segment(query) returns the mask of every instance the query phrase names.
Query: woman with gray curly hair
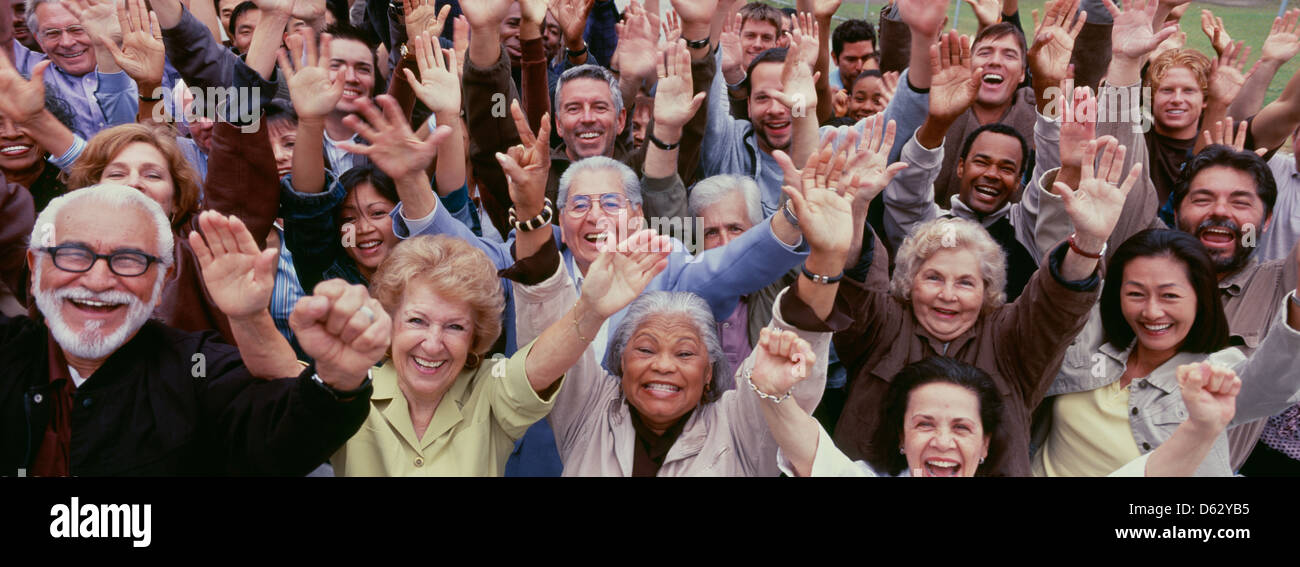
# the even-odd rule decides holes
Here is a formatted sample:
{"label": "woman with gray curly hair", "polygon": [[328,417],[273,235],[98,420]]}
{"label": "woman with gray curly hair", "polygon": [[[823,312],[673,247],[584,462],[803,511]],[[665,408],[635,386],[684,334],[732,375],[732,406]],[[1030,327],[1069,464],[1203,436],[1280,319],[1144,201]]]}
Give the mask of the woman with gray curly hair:
{"label": "woman with gray curly hair", "polygon": [[[892,378],[907,365],[931,356],[947,356],[988,372],[1004,400],[1001,426],[992,439],[986,464],[980,467],[979,475],[1029,476],[1029,425],[1032,412],[1042,400],[1072,339],[1082,328],[1099,293],[1099,258],[1139,171],[1132,171],[1120,185],[1123,152],[1112,140],[1106,146],[1096,173],[1088,163],[1076,190],[1058,184],[1077,233],[1053,249],[1014,304],[1006,304],[1003,292],[1006,261],[1001,249],[982,227],[970,220],[943,217],[918,226],[900,247],[888,294],[852,280],[841,286],[837,305],[848,309],[855,323],[835,336],[836,350],[850,371],[846,404],[833,433],[837,445],[852,459],[868,459],[874,467],[882,467],[879,449],[873,443]],[[952,463],[935,462],[925,466],[950,467]]]}

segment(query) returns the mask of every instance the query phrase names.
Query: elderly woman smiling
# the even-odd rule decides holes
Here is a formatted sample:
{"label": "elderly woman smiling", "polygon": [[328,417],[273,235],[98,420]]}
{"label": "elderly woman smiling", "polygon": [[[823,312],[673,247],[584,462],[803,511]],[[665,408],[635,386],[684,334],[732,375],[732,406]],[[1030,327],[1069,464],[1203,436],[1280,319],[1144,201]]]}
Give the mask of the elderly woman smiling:
{"label": "elderly woman smiling", "polygon": [[[816,406],[823,389],[831,328],[826,323],[851,244],[852,226],[851,199],[846,190],[826,190],[829,164],[821,171],[807,168],[802,192],[787,186],[791,204],[803,225],[811,252],[798,283],[778,296],[771,325],[762,331],[760,344],[742,364],[735,389],[721,393],[713,384],[728,370],[711,309],[705,301],[687,292],[651,292],[636,299],[614,331],[603,369],[589,347],[568,374],[565,390],[558,394],[550,419],[564,466],[563,475],[636,476],[776,476],[776,443],[763,425],[759,399],[779,399],[808,413]],[[535,336],[544,324],[569,324],[571,333],[589,342],[599,326],[563,316],[557,308],[575,301],[575,289],[554,248],[542,249],[554,264],[551,277],[536,286],[515,285],[519,337]],[[781,372],[808,373],[813,378],[788,391],[763,391],[745,379],[760,368],[779,368]],[[798,294],[805,311],[783,311],[784,299]],[[592,275],[588,272],[578,304],[601,300],[585,288]],[[788,322],[788,317],[801,320],[800,329]]]}
{"label": "elderly woman smiling", "polygon": [[1077,233],[1053,250],[1015,303],[1004,305],[1005,259],[999,247],[977,223],[959,219],[937,219],[917,227],[899,249],[896,268],[888,295],[852,281],[840,287],[838,305],[848,306],[855,323],[835,336],[835,346],[850,371],[846,405],[834,431],[836,444],[852,458],[869,458],[876,453],[873,442],[891,380],[907,365],[931,356],[948,356],[988,372],[1003,399],[1002,427],[992,435],[988,459],[980,474],[1029,476],[1029,425],[1031,412],[1042,399],[1072,337],[1079,332],[1098,293],[1097,259],[1121,212],[1126,193],[1134,183],[1137,167],[1119,187],[1122,151],[1108,144],[1095,178],[1091,168],[1067,203]]}

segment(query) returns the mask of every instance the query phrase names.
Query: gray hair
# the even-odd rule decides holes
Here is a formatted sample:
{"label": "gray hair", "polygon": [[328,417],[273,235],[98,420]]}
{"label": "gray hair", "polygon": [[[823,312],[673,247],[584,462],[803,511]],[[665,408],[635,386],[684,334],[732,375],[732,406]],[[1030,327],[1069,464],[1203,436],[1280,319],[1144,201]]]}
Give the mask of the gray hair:
{"label": "gray hair", "polygon": [[759,225],[764,219],[761,204],[761,194],[756,182],[752,179],[744,176],[731,174],[721,174],[712,176],[698,182],[691,191],[689,198],[689,207],[691,215],[698,217],[702,215],[703,210],[717,203],[734,192],[740,192],[745,202],[747,214],[752,225]]}
{"label": "gray hair", "polygon": [[[724,389],[720,385],[729,383],[727,362],[711,309],[703,299],[691,292],[680,292],[655,291],[642,294],[628,306],[625,316],[613,333],[604,365],[616,377],[623,378],[622,355],[633,334],[652,316],[683,317],[694,325],[701,340],[705,345],[713,376],[713,387],[705,391],[703,402],[714,402]],[[719,379],[725,380],[720,384]]]}
{"label": "gray hair", "polygon": [[1005,304],[1006,266],[1006,253],[980,224],[970,220],[958,218],[938,218],[917,226],[904,240],[898,250],[895,260],[895,268],[890,287],[891,295],[909,303],[913,282],[922,265],[938,251],[947,248],[965,249],[975,254],[985,288],[982,312],[986,313]]}
{"label": "gray hair", "polygon": [[559,180],[557,208],[563,210],[567,203],[567,198],[574,176],[581,171],[608,169],[614,170],[620,175],[623,193],[632,207],[637,207],[642,204],[641,185],[635,171],[624,163],[605,156],[593,156],[572,163],[561,176]]}
{"label": "gray hair", "polygon": [[[25,11],[24,18],[31,35],[39,37],[36,9],[39,5],[48,3],[61,6],[59,0],[25,0]],[[10,15],[5,17],[12,17]]]}
{"label": "gray hair", "polygon": [[136,189],[122,185],[108,184],[100,184],[73,191],[52,199],[36,219],[28,244],[29,251],[38,251],[55,244],[55,221],[63,208],[72,203],[79,201],[89,201],[104,208],[128,208],[133,207],[146,213],[155,226],[157,233],[158,248],[155,252],[165,269],[173,264],[174,240],[170,222],[160,205]]}
{"label": "gray hair", "polygon": [[561,105],[560,94],[565,84],[570,81],[578,79],[590,79],[604,82],[608,84],[614,108],[615,114],[621,114],[624,108],[624,104],[618,80],[607,68],[593,64],[585,64],[566,70],[558,79],[555,87],[552,116],[557,116]]}

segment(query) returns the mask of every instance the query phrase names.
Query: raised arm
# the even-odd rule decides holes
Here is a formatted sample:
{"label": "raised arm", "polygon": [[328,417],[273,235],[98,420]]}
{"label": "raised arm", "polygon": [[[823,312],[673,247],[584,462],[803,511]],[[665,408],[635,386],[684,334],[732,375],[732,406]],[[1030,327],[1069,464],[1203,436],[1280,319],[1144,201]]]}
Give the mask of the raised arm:
{"label": "raised arm", "polygon": [[1141,70],[1147,55],[1166,39],[1177,31],[1177,25],[1165,26],[1157,32],[1153,30],[1153,20],[1158,4],[1157,0],[1136,0],[1125,3],[1122,12],[1112,0],[1102,0],[1113,18],[1112,37],[1112,56],[1107,78],[1109,84],[1123,86],[1134,85],[1141,80]]}
{"label": "raised arm", "polygon": [[[1121,214],[1127,196],[1142,173],[1142,164],[1135,164],[1124,177],[1123,169],[1125,148],[1110,139],[1090,142],[1085,151],[1081,178],[1077,191],[1060,182],[1055,185],[1056,191],[1062,198],[1075,230],[1061,268],[1061,274],[1068,281],[1084,280],[1096,271],[1105,246]],[[1094,172],[1093,162],[1100,146],[1102,153]]]}
{"label": "raised arm", "polygon": [[334,108],[342,96],[344,81],[340,75],[331,80],[329,69],[331,35],[323,34],[319,43],[321,52],[318,58],[316,43],[310,30],[304,30],[302,35],[292,35],[287,40],[289,51],[288,55],[282,50],[279,56],[281,72],[287,80],[294,109],[298,116],[296,146],[302,150],[294,152],[291,178],[294,191],[307,194],[325,191],[325,169],[324,152],[314,150],[323,147],[324,141],[325,118]]}
{"label": "raised arm", "polygon": [[149,11],[144,0],[128,0],[117,5],[116,14],[122,33],[122,48],[110,40],[101,38],[104,47],[116,63],[135,83],[140,97],[136,121],[146,123],[153,120],[155,106],[162,103],[162,84],[164,69],[164,47],[161,28],[156,15]]}
{"label": "raised arm", "polygon": [[1156,477],[1192,476],[1208,455],[1214,444],[1232,420],[1236,410],[1237,397],[1243,383],[1231,369],[1215,366],[1203,362],[1178,366],[1176,373],[1182,398],[1188,413],[1188,419],[1177,427],[1172,435],[1146,458],[1145,476]]}
{"label": "raised arm", "polygon": [[[684,127],[700,109],[706,96],[703,92],[694,95],[690,54],[684,39],[667,46],[665,54],[657,63],[658,81],[654,100],[652,132],[648,143],[643,171],[644,177],[658,179],[668,178],[678,174],[678,147],[682,141]],[[647,211],[649,217],[664,216],[661,211]]]}
{"label": "raised arm", "polygon": [[791,115],[793,135],[790,144],[790,156],[795,163],[804,163],[816,150],[820,146],[819,125],[815,109],[817,93],[813,68],[818,47],[815,25],[811,31],[795,27],[789,52],[783,64],[782,77],[783,91],[774,91],[770,94],[782,104],[791,109]]}
{"label": "raised arm", "polygon": [[833,28],[832,19],[841,4],[841,0],[799,0],[796,4],[798,10],[806,17],[810,14],[820,32],[818,35],[820,39],[817,59],[814,67],[815,73],[820,73],[817,83],[818,100],[817,111],[819,121],[825,121],[831,118],[832,112],[832,94],[829,81],[831,56],[830,49],[830,40]]}
{"label": "raised arm", "polygon": [[1248,78],[1241,91],[1228,108],[1227,115],[1239,118],[1253,116],[1261,110],[1269,86],[1282,66],[1300,52],[1300,9],[1291,9],[1282,17],[1275,18],[1272,28],[1262,47],[1262,52],[1258,67],[1253,75]]}
{"label": "raised arm", "polygon": [[1059,105],[1061,92],[1057,89],[1070,73],[1069,66],[1075,43],[1086,22],[1086,12],[1079,10],[1079,0],[1057,0],[1048,2],[1043,20],[1038,23],[1028,55],[1032,81],[1036,96],[1038,113],[1046,115],[1053,114],[1048,118],[1057,118],[1048,106],[1055,102]]}
{"label": "raised arm", "polygon": [[40,62],[32,69],[31,80],[23,78],[7,57],[0,57],[0,92],[5,93],[0,98],[0,114],[13,121],[20,127],[39,145],[53,156],[63,156],[77,142],[75,134],[60,122],[45,106],[45,95],[44,76],[51,62],[47,61]]}
{"label": "raised arm", "polygon": [[103,74],[113,74],[121,71],[111,53],[105,46],[107,42],[116,42],[121,40],[123,31],[118,22],[116,15],[115,2],[111,0],[60,0],[61,5],[79,21],[95,44],[94,50],[96,55],[96,71]]}
{"label": "raised arm", "polygon": [[372,143],[368,146],[346,141],[339,146],[346,151],[367,156],[374,165],[392,178],[407,219],[426,218],[438,204],[437,196],[431,189],[426,170],[437,154],[438,147],[453,132],[449,126],[441,125],[434,134],[423,140],[415,136],[395,99],[387,95],[382,95],[376,99],[383,112],[367,99],[359,99],[358,104],[361,116],[351,115],[344,118],[344,123]]}
{"label": "raised arm", "polygon": [[[1244,71],[1244,66],[1249,55],[1250,47],[1243,47],[1244,41],[1229,46],[1219,58],[1212,64],[1209,85],[1209,92],[1201,119],[1203,124],[1209,125],[1222,120],[1226,117],[1229,105],[1235,99],[1245,83],[1259,66],[1258,62],[1248,71]],[[1197,153],[1202,149],[1199,138],[1192,152]]]}
{"label": "raised arm", "polygon": [[451,131],[440,148],[436,174],[436,189],[439,196],[444,197],[466,185],[467,176],[464,125],[460,118],[461,100],[461,90],[460,79],[456,71],[458,64],[454,50],[450,49],[435,50],[436,37],[421,33],[414,38],[413,44],[420,76],[418,81],[409,68],[403,71],[416,95],[433,113],[439,127],[446,126]]}
{"label": "raised arm", "polygon": [[[510,109],[523,143],[510,148],[506,154],[498,153],[496,157],[508,178],[508,188],[517,220],[524,223],[543,214],[549,205],[551,219],[559,212],[559,204],[551,203],[545,195],[551,163],[548,143],[550,135],[550,114],[544,114],[540,131],[534,134],[530,129],[516,101]],[[522,259],[534,256],[554,235],[550,221],[536,224],[532,230],[517,231],[515,237],[515,258]]]}
{"label": "raised arm", "polygon": [[[796,385],[807,377],[807,365],[816,358],[809,343],[792,332],[765,328],[761,330],[759,343],[754,350],[756,359],[750,381],[757,390],[764,393],[760,406],[766,423],[782,454],[798,476],[811,476],[820,436],[820,425],[809,413],[795,403],[776,403],[785,393],[793,390]],[[747,384],[741,384],[737,387],[746,388]],[[748,391],[741,395],[751,395]]]}
{"label": "raised arm", "polygon": [[[1256,146],[1272,149],[1281,146],[1300,123],[1300,73],[1288,80],[1279,97],[1259,111],[1252,123],[1250,129]],[[1266,74],[1264,70],[1278,65],[1277,60],[1290,60],[1300,49],[1300,9],[1289,11],[1281,29],[1275,22],[1275,31],[1265,42],[1260,68],[1249,79],[1242,92],[1229,110],[1229,115],[1240,119],[1250,116],[1249,108],[1236,111],[1236,102],[1248,103],[1242,100],[1253,96],[1250,83],[1262,74]],[[1258,105],[1262,100],[1263,89],[1259,89],[1261,93]]]}

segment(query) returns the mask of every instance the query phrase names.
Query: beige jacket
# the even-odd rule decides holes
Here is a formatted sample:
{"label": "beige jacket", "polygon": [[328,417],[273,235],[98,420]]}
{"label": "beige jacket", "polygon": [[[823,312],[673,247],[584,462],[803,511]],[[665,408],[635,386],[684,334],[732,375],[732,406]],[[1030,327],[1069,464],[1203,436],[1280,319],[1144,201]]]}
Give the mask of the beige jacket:
{"label": "beige jacket", "polygon": [[[633,469],[633,450],[636,436],[620,380],[602,368],[590,347],[566,375],[564,389],[556,395],[555,404],[549,416],[562,462],[564,476],[630,476]],[[764,420],[756,393],[739,377],[736,389],[723,393],[719,400],[698,407],[664,460],[658,476],[777,476],[777,445]],[[577,299],[577,292],[567,272],[562,269],[537,286],[514,285],[518,339],[522,343],[532,342],[548,326],[560,320]],[[820,400],[824,388],[831,333],[805,332],[782,321],[776,306],[771,326],[794,331],[811,344],[817,359],[809,377],[795,388],[792,398],[809,414]],[[754,365],[755,351],[742,364],[737,376]],[[779,307],[783,291],[774,305]]]}

